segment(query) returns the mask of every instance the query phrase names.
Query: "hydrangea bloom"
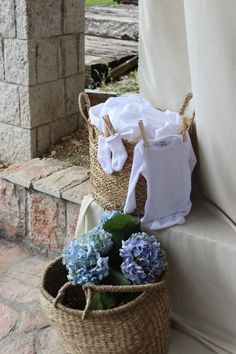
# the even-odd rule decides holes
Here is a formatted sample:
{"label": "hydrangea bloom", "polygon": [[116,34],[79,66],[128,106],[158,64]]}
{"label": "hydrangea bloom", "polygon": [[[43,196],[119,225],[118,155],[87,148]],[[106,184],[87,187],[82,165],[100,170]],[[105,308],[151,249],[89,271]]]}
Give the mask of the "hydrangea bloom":
{"label": "hydrangea bloom", "polygon": [[160,247],[160,243],[156,240],[155,236],[150,236],[145,233],[136,233],[131,236],[127,241],[122,241],[122,247],[120,250],[120,256],[124,259],[121,265],[121,269],[125,277],[130,280],[134,283],[139,285],[142,284],[155,282],[160,275],[166,267],[167,263],[165,259],[165,253]]}
{"label": "hydrangea bloom", "polygon": [[121,213],[118,211],[116,211],[112,210],[114,211],[109,211],[105,212],[100,216],[99,220],[101,227],[105,224],[105,222],[109,220],[115,216],[116,215]]}
{"label": "hydrangea bloom", "polygon": [[72,283],[73,285],[90,283],[91,284],[97,284],[102,280],[109,275],[109,267],[108,263],[109,257],[101,257],[100,253],[97,250],[92,242],[86,246],[81,245],[77,240],[72,240],[69,245],[69,246],[64,249],[63,254],[62,262],[68,270],[68,278]]}
{"label": "hydrangea bloom", "polygon": [[101,256],[105,256],[109,253],[113,246],[112,235],[104,230],[97,227],[92,229],[85,233],[81,234],[80,238],[79,239],[80,244],[84,245],[85,246],[89,244],[92,242],[95,248],[101,255]]}

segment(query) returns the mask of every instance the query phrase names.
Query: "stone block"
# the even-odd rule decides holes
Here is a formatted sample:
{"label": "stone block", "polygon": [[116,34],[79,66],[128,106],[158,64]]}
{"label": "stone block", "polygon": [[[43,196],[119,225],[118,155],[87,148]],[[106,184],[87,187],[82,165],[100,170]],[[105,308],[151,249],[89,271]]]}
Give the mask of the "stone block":
{"label": "stone block", "polygon": [[88,180],[74,187],[69,189],[62,193],[62,198],[66,200],[77,204],[81,204],[83,197],[89,194],[90,194],[91,188],[91,184],[90,180]]}
{"label": "stone block", "polygon": [[5,83],[1,83],[0,81],[0,122],[4,123],[8,123],[17,126],[21,125],[20,124],[19,107],[18,86],[11,84]]}
{"label": "stone block", "polygon": [[22,39],[28,39],[28,17],[27,0],[17,0],[15,3],[15,12],[16,24],[17,38]]}
{"label": "stone block", "polygon": [[34,340],[33,336],[25,336],[21,337],[18,337],[17,339],[6,342],[6,345],[3,346],[0,352],[0,354],[17,354],[15,353],[21,354],[19,353],[26,354],[32,354],[36,353],[35,349]]}
{"label": "stone block", "polygon": [[80,184],[84,181],[88,179],[89,175],[87,169],[83,167],[72,166],[57,172],[45,178],[39,180],[33,183],[33,188],[38,191],[48,194],[57,198],[60,198],[62,193],[68,189],[73,187],[76,185]]}
{"label": "stone block", "polygon": [[66,206],[66,210],[67,226],[66,234],[65,245],[69,243],[69,241],[70,241],[75,238],[75,234],[78,218],[80,210],[80,205],[74,203],[68,202]]}
{"label": "stone block", "polygon": [[3,50],[3,42],[0,38],[0,80],[3,81],[4,79],[4,65]]}
{"label": "stone block", "polygon": [[37,152],[38,156],[40,156],[49,148],[50,144],[50,131],[49,124],[45,125],[43,125],[38,127],[37,130]]}
{"label": "stone block", "polygon": [[0,36],[7,38],[11,38],[15,37],[15,26],[14,7],[14,0],[1,0],[0,3]]}
{"label": "stone block", "polygon": [[21,112],[21,126],[25,128],[33,128],[49,122],[60,118],[65,117],[65,111],[64,84],[63,80],[59,80],[46,83],[35,86],[29,87],[29,99],[25,99],[26,91],[24,87],[19,87],[19,92]]}
{"label": "stone block", "polygon": [[11,126],[6,124],[0,123],[0,144],[1,148],[0,153],[0,160],[5,161],[11,163],[29,160],[30,159],[36,156],[36,130],[28,130],[17,127]]}
{"label": "stone block", "polygon": [[66,230],[65,225],[65,205],[63,201],[57,198],[54,198],[50,196],[36,192],[29,192],[28,201],[28,222],[29,238],[33,243],[47,248],[52,251],[61,251],[63,247]]}
{"label": "stone block", "polygon": [[30,188],[33,182],[37,181],[65,168],[66,167],[66,163],[51,158],[47,159],[39,159],[37,158],[19,165],[19,164],[14,165],[5,170],[2,176],[5,179],[11,182],[25,187],[26,188]]}
{"label": "stone block", "polygon": [[59,38],[58,45],[58,67],[59,75],[60,77],[64,77],[72,75],[77,74],[78,69],[77,68],[77,40],[76,36],[68,35],[69,36],[64,36]]}
{"label": "stone block", "polygon": [[3,239],[1,239],[0,248],[0,272],[4,272],[13,267],[27,258],[28,256],[24,250],[16,244],[12,242],[7,241]]}
{"label": "stone block", "polygon": [[[32,255],[20,263],[15,267],[9,269],[7,273],[7,277],[1,277],[1,296],[7,299],[10,299],[11,303],[16,302],[19,304],[31,304],[35,306],[35,307],[39,305],[39,291],[40,281],[41,275],[46,266],[48,262],[38,257]],[[11,352],[11,354],[15,354],[15,352]],[[18,353],[22,353],[21,351]]]}
{"label": "stone block", "polygon": [[62,0],[17,0],[16,3],[17,32],[18,38],[47,38],[58,35],[62,34]]}
{"label": "stone block", "polygon": [[40,83],[52,81],[57,79],[58,78],[57,69],[57,40],[55,39],[44,39],[46,40],[37,41],[37,82]]}
{"label": "stone block", "polygon": [[10,237],[25,237],[25,220],[26,198],[26,192],[24,188],[15,185],[1,179],[0,180],[0,234]]}
{"label": "stone block", "polygon": [[43,354],[51,354],[55,353],[60,354],[66,354],[66,353],[63,348],[61,341],[60,343],[60,338],[57,333],[55,329],[49,328],[41,333],[40,334],[40,349],[41,349],[40,353]]}
{"label": "stone block", "polygon": [[69,135],[74,132],[78,129],[78,115],[77,113],[67,117],[55,121],[51,123],[50,124],[50,140],[51,144],[54,144],[63,136]]}
{"label": "stone block", "polygon": [[79,33],[84,32],[85,22],[85,1],[83,0],[66,0],[64,3],[64,32],[65,34],[70,33]]}
{"label": "stone block", "polygon": [[4,51],[5,79],[6,81],[22,85],[32,85],[36,84],[36,45],[34,41],[29,41],[14,39],[8,39],[4,41]]}
{"label": "stone block", "polygon": [[66,78],[66,114],[69,115],[78,112],[78,94],[84,90],[84,74],[80,74],[78,75],[72,76],[68,78]]}
{"label": "stone block", "polygon": [[29,166],[31,167],[34,164],[38,163],[41,160],[38,158],[34,158],[36,159],[28,160],[30,161],[21,162],[13,164],[11,164],[8,168],[4,169],[4,170],[1,176],[2,178],[7,180],[10,175],[15,173],[16,172]]}
{"label": "stone block", "polygon": [[84,34],[79,34],[77,37],[77,50],[78,68],[78,72],[80,73],[84,73],[85,71],[85,38]]}
{"label": "stone block", "polygon": [[1,303],[0,304],[0,340],[1,340],[8,335],[15,325],[18,318],[18,314],[13,308],[8,306]]}
{"label": "stone block", "polygon": [[49,326],[48,320],[47,320],[43,314],[41,307],[36,305],[37,306],[32,306],[21,312],[21,319],[20,324],[18,330],[19,333],[26,333],[41,329]]}
{"label": "stone block", "polygon": [[31,121],[30,102],[30,91],[29,93],[30,88],[26,86],[19,86],[18,89],[19,100],[20,110],[21,123],[20,123],[23,128],[27,128],[30,129],[31,127]]}

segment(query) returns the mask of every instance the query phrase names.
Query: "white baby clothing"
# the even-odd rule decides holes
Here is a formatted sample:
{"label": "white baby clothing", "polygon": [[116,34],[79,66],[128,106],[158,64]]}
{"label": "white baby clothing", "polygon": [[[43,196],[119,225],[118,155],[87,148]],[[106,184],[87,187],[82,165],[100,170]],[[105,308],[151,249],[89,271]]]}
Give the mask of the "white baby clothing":
{"label": "white baby clothing", "polygon": [[139,120],[142,120],[144,125],[145,131],[148,139],[160,138],[168,135],[180,133],[180,113],[167,111],[163,112],[155,108],[140,95],[134,95],[114,97],[109,98],[106,102],[97,105],[90,108],[89,112],[90,122],[98,128],[98,130],[103,131],[103,116],[107,113],[116,132],[121,134],[122,138],[129,141],[140,141],[140,132],[138,124]]}
{"label": "white baby clothing", "polygon": [[146,224],[152,229],[156,230],[172,226],[176,224],[181,224],[185,222],[185,217],[190,212],[191,208],[190,194],[191,192],[191,174],[196,163],[196,158],[194,153],[189,135],[187,135],[187,141],[183,144],[182,135],[175,135],[161,139],[148,141],[148,147],[144,147],[143,141],[139,142],[134,149],[133,163],[129,183],[128,193],[124,211],[126,213],[132,212],[136,207],[136,200],[135,191],[136,185],[141,174],[144,176],[147,182],[147,199],[145,205],[144,215],[141,221]]}
{"label": "white baby clothing", "polygon": [[120,171],[123,167],[125,162],[126,162],[128,155],[123,143],[122,139],[120,135],[120,134],[117,133],[114,135],[106,138],[106,142],[109,146],[110,150],[112,154],[112,169],[115,171]]}
{"label": "white baby clothing", "polygon": [[112,156],[110,147],[106,140],[106,138],[102,136],[99,136],[98,140],[98,144],[97,157],[100,164],[104,172],[108,174],[112,174],[113,171],[112,166]]}

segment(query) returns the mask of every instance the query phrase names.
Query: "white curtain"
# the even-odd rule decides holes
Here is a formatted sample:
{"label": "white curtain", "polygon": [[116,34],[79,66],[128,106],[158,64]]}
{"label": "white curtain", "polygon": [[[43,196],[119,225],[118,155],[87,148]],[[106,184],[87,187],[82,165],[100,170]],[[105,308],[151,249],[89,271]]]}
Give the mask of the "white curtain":
{"label": "white curtain", "polygon": [[194,105],[196,112],[196,125],[199,159],[198,169],[202,190],[206,197],[217,205],[236,224],[236,0],[140,0],[140,72],[139,72],[141,92],[154,106],[178,111],[185,94],[192,90],[194,97]]}
{"label": "white curtain", "polygon": [[[205,343],[216,353],[236,353],[236,197],[236,0],[140,0],[140,61],[139,76],[141,92],[153,105],[175,111],[179,109],[184,97],[189,91],[193,92],[193,100],[190,112],[194,108],[196,112],[195,121],[196,125],[198,165],[197,164],[198,181],[205,199],[209,201],[213,211],[209,212],[206,203],[194,203],[194,208],[185,225],[156,233],[170,259],[170,284],[172,315],[182,329]],[[192,353],[193,349],[189,348],[188,354]]]}

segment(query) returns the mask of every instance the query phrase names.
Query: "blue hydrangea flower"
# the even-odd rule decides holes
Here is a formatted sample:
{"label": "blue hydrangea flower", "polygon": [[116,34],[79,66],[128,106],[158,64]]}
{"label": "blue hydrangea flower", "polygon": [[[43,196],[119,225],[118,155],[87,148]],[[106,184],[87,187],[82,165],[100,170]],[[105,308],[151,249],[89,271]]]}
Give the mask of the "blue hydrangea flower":
{"label": "blue hydrangea flower", "polygon": [[113,235],[108,232],[104,231],[104,230],[97,227],[92,229],[85,233],[81,234],[81,235],[78,241],[79,241],[81,245],[85,246],[91,244],[91,242],[92,242],[95,248],[100,254],[101,256],[105,256],[109,253],[113,246],[112,236]]}
{"label": "blue hydrangea flower", "polygon": [[160,247],[160,243],[156,240],[155,236],[150,236],[143,232],[140,232],[132,235],[127,241],[122,241],[122,247],[120,250],[120,256],[124,259],[121,265],[121,269],[125,277],[134,283],[138,285],[142,284],[155,282],[167,266],[167,262],[165,259],[165,253]]}
{"label": "blue hydrangea flower", "polygon": [[105,222],[113,218],[116,215],[121,213],[118,211],[116,211],[112,210],[114,211],[109,211],[105,212],[100,216],[99,221],[101,228],[105,223]]}
{"label": "blue hydrangea flower", "polygon": [[91,284],[98,284],[105,278],[109,275],[109,267],[108,263],[109,259],[108,257],[101,257],[100,253],[96,249],[92,243],[86,246],[81,245],[77,240],[72,240],[69,245],[69,246],[64,249],[63,254],[62,262],[68,270],[68,280],[72,282],[73,285],[90,283]]}

